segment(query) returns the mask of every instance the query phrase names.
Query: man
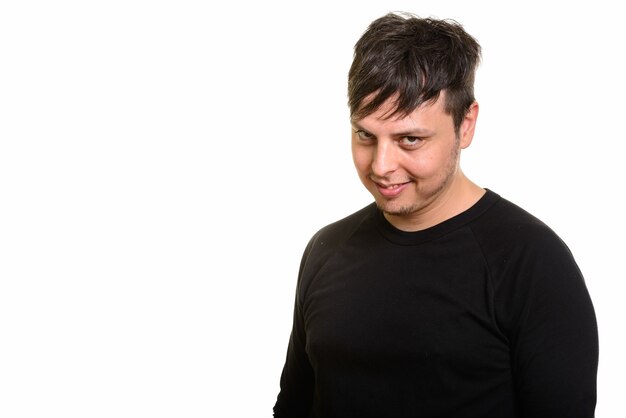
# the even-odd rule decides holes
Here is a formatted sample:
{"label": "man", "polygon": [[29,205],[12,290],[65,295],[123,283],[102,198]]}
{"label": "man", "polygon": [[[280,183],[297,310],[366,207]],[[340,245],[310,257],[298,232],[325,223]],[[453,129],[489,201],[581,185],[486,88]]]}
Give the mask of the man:
{"label": "man", "polygon": [[473,94],[474,74],[480,58],[480,46],[457,22],[422,18],[406,14],[390,14],[374,21],[356,44],[353,64],[349,73],[349,104],[351,116],[353,161],[361,180],[376,202],[320,230],[310,241],[302,258],[297,287],[293,326],[274,417],[500,417],[593,417],[595,408],[598,347],[595,313],[582,276],[566,245],[541,221],[494,193],[471,182],[459,168],[460,151],[471,144],[479,110]]}

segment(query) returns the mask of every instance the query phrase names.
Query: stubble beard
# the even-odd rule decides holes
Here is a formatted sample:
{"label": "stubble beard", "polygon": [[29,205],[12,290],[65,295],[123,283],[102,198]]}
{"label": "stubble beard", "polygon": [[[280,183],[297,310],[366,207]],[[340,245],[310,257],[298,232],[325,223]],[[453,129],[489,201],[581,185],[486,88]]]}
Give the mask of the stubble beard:
{"label": "stubble beard", "polygon": [[397,208],[393,208],[395,202],[383,200],[382,202],[376,201],[378,208],[384,213],[389,216],[406,217],[410,215],[418,213],[426,207],[438,197],[450,184],[453,180],[457,171],[460,152],[459,143],[461,139],[457,137],[456,143],[452,152],[443,178],[435,188],[434,190],[420,190],[420,183],[418,179],[411,179],[416,195],[424,197],[417,201],[406,204]]}

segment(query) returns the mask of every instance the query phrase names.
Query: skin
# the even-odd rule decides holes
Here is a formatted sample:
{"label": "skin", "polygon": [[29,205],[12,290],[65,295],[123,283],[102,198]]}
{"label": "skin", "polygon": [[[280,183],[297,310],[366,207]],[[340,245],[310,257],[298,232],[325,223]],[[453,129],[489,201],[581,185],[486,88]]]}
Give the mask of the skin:
{"label": "skin", "polygon": [[406,231],[418,231],[434,226],[468,209],[481,198],[485,191],[467,178],[460,168],[460,152],[472,143],[479,108],[476,102],[471,105],[456,134],[452,117],[444,111],[445,92],[441,93],[437,101],[421,105],[406,117],[387,117],[394,109],[394,96],[385,102],[377,111],[359,120],[352,120],[352,156],[360,180],[371,194],[389,222],[398,229]]}

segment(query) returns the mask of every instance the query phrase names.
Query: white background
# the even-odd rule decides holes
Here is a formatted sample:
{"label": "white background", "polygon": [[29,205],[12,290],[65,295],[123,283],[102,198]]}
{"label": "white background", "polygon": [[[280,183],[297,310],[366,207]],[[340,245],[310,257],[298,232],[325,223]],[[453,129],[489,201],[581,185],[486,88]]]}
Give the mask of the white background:
{"label": "white background", "polygon": [[371,202],[351,166],[345,83],[354,44],[370,21],[393,9],[458,20],[481,42],[484,54],[475,90],[482,109],[473,145],[463,153],[462,164],[469,177],[529,210],[552,226],[570,246],[582,269],[597,310],[601,347],[597,417],[624,417],[623,387],[626,345],[622,324],[626,314],[624,295],[624,170],[624,25],[615,2],[527,1],[514,4],[458,1],[230,2],[125,0],[121,1],[4,1],[0,6],[0,417],[270,417],[289,336],[296,273],[303,248],[315,230]]}

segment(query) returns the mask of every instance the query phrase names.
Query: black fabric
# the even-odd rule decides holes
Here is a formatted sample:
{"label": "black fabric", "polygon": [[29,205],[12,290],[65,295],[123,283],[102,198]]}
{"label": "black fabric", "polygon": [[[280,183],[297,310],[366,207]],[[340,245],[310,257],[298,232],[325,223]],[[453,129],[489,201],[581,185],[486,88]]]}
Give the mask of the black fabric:
{"label": "black fabric", "polygon": [[373,204],[340,221],[321,229],[310,241],[302,258],[295,303],[293,328],[281,380],[281,388],[274,410],[274,417],[394,417],[593,417],[595,408],[598,349],[596,318],[584,280],[568,248],[545,224],[490,190],[472,208],[430,229],[412,233],[396,230]]}

